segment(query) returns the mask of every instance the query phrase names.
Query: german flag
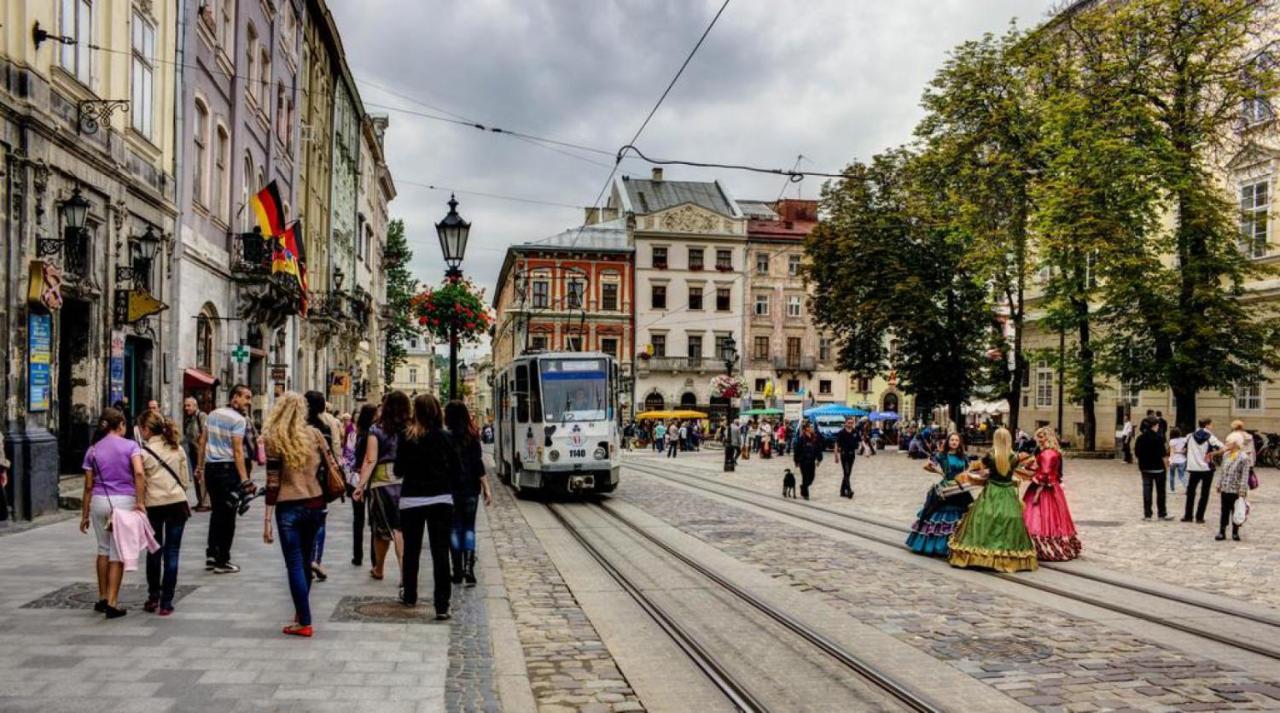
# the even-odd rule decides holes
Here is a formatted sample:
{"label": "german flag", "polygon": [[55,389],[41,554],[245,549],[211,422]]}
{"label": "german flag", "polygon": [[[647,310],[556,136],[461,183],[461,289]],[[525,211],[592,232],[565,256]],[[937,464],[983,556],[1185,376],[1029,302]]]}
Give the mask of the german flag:
{"label": "german flag", "polygon": [[300,314],[305,317],[307,313],[308,301],[308,289],[304,254],[302,250],[302,242],[298,239],[298,235],[301,231],[300,221],[296,221],[275,238],[272,262],[272,272],[288,274],[294,276],[298,283],[301,292],[300,309]]}
{"label": "german flag", "polygon": [[284,232],[285,220],[283,213],[283,204],[281,200],[276,181],[272,180],[268,185],[251,197],[250,204],[256,216],[262,232],[268,239],[278,237]]}

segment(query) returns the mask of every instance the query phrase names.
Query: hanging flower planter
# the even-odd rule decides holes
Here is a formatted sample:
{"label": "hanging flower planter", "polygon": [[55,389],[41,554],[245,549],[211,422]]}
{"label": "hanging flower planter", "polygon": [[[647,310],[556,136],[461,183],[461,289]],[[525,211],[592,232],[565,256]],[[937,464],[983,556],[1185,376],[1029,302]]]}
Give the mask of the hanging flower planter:
{"label": "hanging flower planter", "polygon": [[711,381],[710,386],[710,390],[713,397],[732,399],[740,397],[746,393],[746,383],[741,377],[724,375],[722,374],[714,377]]}
{"label": "hanging flower planter", "polygon": [[411,298],[410,307],[421,328],[439,341],[448,341],[452,325],[456,337],[460,343],[476,343],[487,332],[493,322],[484,303],[484,290],[476,287],[470,279],[447,281],[437,288],[425,290]]}

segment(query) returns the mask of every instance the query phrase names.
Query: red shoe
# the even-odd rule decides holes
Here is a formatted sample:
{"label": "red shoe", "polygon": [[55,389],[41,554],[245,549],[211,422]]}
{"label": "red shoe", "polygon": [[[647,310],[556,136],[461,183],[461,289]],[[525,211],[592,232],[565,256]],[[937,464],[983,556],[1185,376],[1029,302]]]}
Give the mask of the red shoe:
{"label": "red shoe", "polygon": [[173,613],[174,609],[161,607],[158,612],[158,616],[165,617],[169,616]]}
{"label": "red shoe", "polygon": [[152,613],[156,612],[159,607],[159,598],[148,598],[144,604],[144,612]]}
{"label": "red shoe", "polygon": [[310,638],[313,634],[313,627],[309,625],[305,626],[301,626],[295,623],[287,626],[283,628],[282,633],[286,635],[290,635]]}

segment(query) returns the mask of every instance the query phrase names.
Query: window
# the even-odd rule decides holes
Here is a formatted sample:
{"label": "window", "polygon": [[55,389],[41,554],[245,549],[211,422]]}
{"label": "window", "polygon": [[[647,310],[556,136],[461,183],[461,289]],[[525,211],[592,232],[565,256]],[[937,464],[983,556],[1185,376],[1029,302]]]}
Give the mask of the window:
{"label": "window", "polygon": [[767,386],[767,379],[763,378],[756,378],[754,384],[754,391],[758,393],[763,393]]}
{"label": "window", "polygon": [[567,280],[566,289],[567,287],[567,304],[570,309],[579,309],[583,308],[583,296],[585,285],[583,281],[576,279]]}
{"label": "window", "polygon": [[692,271],[700,271],[704,269],[704,248],[688,248],[688,269]]}
{"label": "window", "polygon": [[546,350],[548,342],[546,335],[534,335],[531,340],[531,348],[538,350]]}
{"label": "window", "polygon": [[799,366],[801,359],[801,338],[797,337],[787,337],[786,346],[786,360],[788,366],[794,368]]}
{"label": "window", "polygon": [[268,47],[264,44],[260,49],[260,60],[259,64],[260,70],[260,80],[257,84],[256,90],[260,93],[259,104],[259,110],[265,114],[271,107],[271,90],[272,86],[271,77],[271,61]]}
{"label": "window", "polygon": [[228,56],[232,56],[234,51],[234,34],[232,16],[234,2],[231,0],[223,0],[221,3],[221,19],[217,39],[219,45]]}
{"label": "window", "polygon": [[755,336],[753,339],[753,358],[759,360],[767,360],[770,355],[770,338],[767,336]]}
{"label": "window", "polygon": [[418,371],[416,367],[410,367],[408,370],[408,383],[413,384],[417,384],[417,379]]}
{"label": "window", "polygon": [[258,48],[257,31],[253,24],[248,24],[246,32],[246,47],[245,51],[246,63],[245,85],[246,93],[251,105],[255,104],[257,99],[256,86],[259,75],[257,67]]}
{"label": "window", "polygon": [[819,394],[826,395],[830,395],[832,392],[832,380],[819,380]]}
{"label": "window", "polygon": [[754,314],[758,316],[768,316],[770,312],[770,298],[768,294],[759,294],[755,296]]}
{"label": "window", "polygon": [[800,275],[801,267],[801,255],[788,255],[788,275],[792,277],[796,277]]}
{"label": "window", "polygon": [[688,290],[688,309],[699,311],[703,310],[703,288],[700,286],[690,286]]}
{"label": "window", "polygon": [[871,388],[871,379],[866,377],[859,377],[857,391],[860,393],[866,394],[870,392]]}
{"label": "window", "polygon": [[756,274],[761,275],[769,275],[769,270],[770,256],[766,253],[761,252],[756,254]]}
{"label": "window", "polygon": [[1047,361],[1042,360],[1037,363],[1035,377],[1036,385],[1035,404],[1037,408],[1045,408],[1052,407],[1054,403],[1054,374]]}
{"label": "window", "polygon": [[830,337],[824,337],[819,337],[819,360],[824,362],[831,361],[832,345],[832,341]]}
{"label": "window", "polygon": [[1120,386],[1119,400],[1120,404],[1128,406],[1132,408],[1138,407],[1139,403],[1141,390],[1135,385],[1131,383],[1122,383]]}
{"label": "window", "polygon": [[[1249,126],[1272,119],[1272,110],[1266,92],[1258,91],[1255,95],[1242,100],[1241,115],[1241,120],[1244,126]],[[1264,53],[1254,61],[1258,64],[1257,71],[1266,72],[1275,68],[1264,65],[1273,65],[1274,60]],[[1246,76],[1246,81],[1251,89],[1259,88],[1257,78],[1250,76]]]}
{"label": "window", "polygon": [[92,54],[89,45],[94,42],[92,31],[92,5],[90,0],[61,0],[61,8],[59,29],[61,35],[76,38],[76,44],[60,45],[60,65],[85,85],[90,85],[92,76]]}
{"label": "window", "polygon": [[287,115],[284,83],[281,81],[276,83],[276,108],[274,122],[277,140],[282,144],[286,144],[287,128]]}
{"label": "window", "polygon": [[1243,185],[1240,190],[1240,211],[1241,250],[1248,256],[1256,258],[1265,256],[1268,251],[1267,243],[1269,203],[1268,181],[1264,180],[1254,183]]}
{"label": "window", "polygon": [[730,311],[731,295],[731,288],[723,287],[721,288],[717,288],[716,295],[716,307],[717,311]]}
{"label": "window", "polygon": [[1261,410],[1263,406],[1263,402],[1261,385],[1259,381],[1251,381],[1253,382],[1240,383],[1236,384],[1235,393],[1235,406],[1236,410],[1245,410],[1254,411]]}
{"label": "window", "polygon": [[700,361],[703,354],[703,336],[691,334],[687,336],[687,354],[691,365],[697,365]]}
{"label": "window", "polygon": [[799,392],[800,388],[800,383],[799,379],[788,379],[786,382],[786,392],[790,394],[795,394]]}
{"label": "window", "polygon": [[788,297],[787,310],[787,316],[792,318],[801,316],[802,311],[801,307],[802,303],[801,297],[797,295],[792,295]]}
{"label": "window", "polygon": [[651,344],[653,348],[653,356],[660,357],[666,357],[666,334],[653,334],[651,337]]}
{"label": "window", "polygon": [[202,314],[197,317],[196,330],[196,364],[207,373],[212,374],[213,370],[213,361],[214,341],[212,320],[206,314]]}
{"label": "window", "polygon": [[549,281],[545,280],[534,280],[532,284],[532,303],[534,308],[546,308],[549,304]]}
{"label": "window", "polygon": [[602,284],[602,294],[601,309],[605,311],[618,311],[618,296],[619,284],[615,282],[606,282]]}
{"label": "window", "polygon": [[577,336],[568,336],[566,343],[566,347],[568,351],[582,351],[582,344],[583,338],[579,335]]}
{"label": "window", "polygon": [[616,358],[618,357],[618,338],[602,338],[600,341],[600,350],[604,353]]}
{"label": "window", "polygon": [[725,360],[725,350],[726,341],[731,335],[724,334],[726,335],[717,335],[715,338],[715,350],[713,355],[713,359]]}
{"label": "window", "polygon": [[418,345],[417,340],[416,338],[410,338],[409,343],[410,348],[413,349],[417,349]]}
{"label": "window", "polygon": [[199,205],[207,205],[207,178],[206,173],[208,162],[208,138],[209,116],[205,106],[198,98],[195,103],[195,115],[193,128],[196,150],[194,154],[193,166],[194,184],[193,198]]}
{"label": "window", "polygon": [[666,285],[651,285],[651,309],[661,309],[665,310],[667,306],[666,292],[667,290]]}
{"label": "window", "polygon": [[652,263],[652,267],[656,269],[667,269],[668,265],[667,254],[669,250],[665,247],[654,247],[653,250]]}
{"label": "window", "polygon": [[131,92],[131,102],[130,107],[132,128],[149,139],[153,137],[153,121],[154,73],[153,60],[155,52],[155,28],[136,11],[133,15],[132,30]]}
{"label": "window", "polygon": [[211,204],[212,209],[219,220],[225,220],[228,210],[226,203],[229,153],[230,142],[228,132],[224,126],[220,125],[217,128],[214,149],[214,174],[212,183],[213,193]]}
{"label": "window", "polygon": [[722,271],[732,271],[732,252],[728,249],[716,249],[716,269]]}

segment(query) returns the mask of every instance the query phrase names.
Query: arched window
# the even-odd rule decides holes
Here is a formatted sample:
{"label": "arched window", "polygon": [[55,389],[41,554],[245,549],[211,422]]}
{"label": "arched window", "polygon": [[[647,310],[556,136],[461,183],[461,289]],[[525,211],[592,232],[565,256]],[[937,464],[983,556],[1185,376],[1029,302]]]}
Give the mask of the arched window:
{"label": "arched window", "polygon": [[658,393],[651,393],[645,397],[645,411],[663,410],[665,407],[665,402],[663,396]]}
{"label": "arched window", "polygon": [[697,405],[697,396],[692,392],[685,392],[681,397],[681,407],[691,407]]}
{"label": "arched window", "polygon": [[193,200],[199,205],[207,205],[207,185],[209,113],[207,107],[201,99],[197,98],[195,102],[195,114],[193,126],[193,139],[196,147],[193,164],[193,181],[194,185]]}
{"label": "arched window", "polygon": [[214,371],[214,364],[216,360],[216,349],[217,313],[216,309],[212,304],[206,303],[197,318],[196,329],[196,366],[212,375]]}
{"label": "arched window", "polygon": [[899,396],[895,393],[887,393],[883,399],[883,411],[896,413],[899,409]]}
{"label": "arched window", "polygon": [[245,51],[247,72],[244,79],[245,83],[246,95],[251,101],[251,103],[255,102],[258,94],[256,90],[259,76],[257,67],[258,45],[258,35],[255,27],[251,21],[247,26]]}
{"label": "arched window", "polygon": [[214,165],[212,185],[213,192],[211,206],[216,218],[225,222],[229,211],[227,206],[228,180],[228,171],[230,144],[229,134],[225,126],[219,123],[216,130],[216,138],[214,144]]}

